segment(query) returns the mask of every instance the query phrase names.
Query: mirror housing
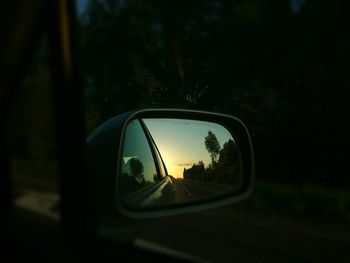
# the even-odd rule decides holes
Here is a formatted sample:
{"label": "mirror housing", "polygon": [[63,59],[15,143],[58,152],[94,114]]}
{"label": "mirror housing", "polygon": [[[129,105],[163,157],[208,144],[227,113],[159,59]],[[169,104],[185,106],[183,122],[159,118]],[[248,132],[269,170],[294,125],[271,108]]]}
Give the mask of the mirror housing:
{"label": "mirror housing", "polygon": [[[112,209],[116,209],[124,215],[135,218],[150,218],[184,213],[188,213],[235,203],[246,199],[252,191],[255,171],[253,150],[251,140],[247,129],[243,122],[236,118],[228,115],[200,111],[172,109],[146,109],[131,111],[114,117],[101,124],[87,139],[88,163],[90,177],[94,186],[95,205],[98,209],[103,211]],[[178,119],[211,122],[222,126],[231,132],[239,148],[242,166],[242,183],[240,189],[232,193],[225,194],[209,200],[187,204],[183,204],[171,207],[152,207],[141,209],[134,209],[125,205],[122,199],[121,192],[121,185],[119,180],[123,150],[123,144],[127,127],[133,120],[140,119],[151,119]]]}

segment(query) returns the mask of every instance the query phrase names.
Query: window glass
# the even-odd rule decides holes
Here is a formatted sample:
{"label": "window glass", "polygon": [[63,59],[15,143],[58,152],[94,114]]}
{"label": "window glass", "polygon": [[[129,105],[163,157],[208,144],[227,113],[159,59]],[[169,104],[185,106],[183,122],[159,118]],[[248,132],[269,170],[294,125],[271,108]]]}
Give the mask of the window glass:
{"label": "window glass", "polygon": [[128,126],[125,133],[125,140],[123,148],[123,154],[121,162],[121,175],[121,182],[126,192],[132,192],[141,189],[149,184],[151,184],[157,181],[159,176],[158,175],[153,156],[151,149],[142,127],[138,120],[133,120]]}
{"label": "window glass", "polygon": [[58,168],[56,156],[56,139],[53,116],[53,106],[51,86],[51,72],[48,61],[48,43],[46,34],[39,42],[31,61],[23,76],[19,91],[14,98],[10,115],[10,123],[8,127],[7,134],[10,148],[11,162],[11,170],[13,178],[13,184],[14,204],[17,211],[23,213],[50,218],[55,221],[59,219],[58,202],[59,202],[58,187]]}

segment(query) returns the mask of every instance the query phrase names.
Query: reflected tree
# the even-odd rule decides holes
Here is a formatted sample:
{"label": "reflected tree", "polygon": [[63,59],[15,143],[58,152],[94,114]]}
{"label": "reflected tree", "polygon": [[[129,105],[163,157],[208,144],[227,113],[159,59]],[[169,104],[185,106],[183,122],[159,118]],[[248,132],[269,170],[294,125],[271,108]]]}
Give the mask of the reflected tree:
{"label": "reflected tree", "polygon": [[207,150],[210,154],[212,160],[212,164],[214,164],[217,160],[217,158],[220,152],[221,147],[219,141],[218,141],[216,136],[213,132],[209,130],[208,133],[208,134],[205,138],[205,145]]}
{"label": "reflected tree", "polygon": [[202,160],[188,169],[184,168],[183,175],[183,179],[188,180],[206,182],[222,184],[229,185],[239,185],[241,181],[242,176],[241,172],[241,167],[239,159],[238,153],[235,142],[231,139],[224,143],[223,147],[220,151],[220,145],[214,133],[213,134],[210,130],[207,137],[211,140],[205,140],[211,142],[207,148],[212,149],[210,150],[215,151],[212,158],[212,163],[209,163],[206,168]]}
{"label": "reflected tree", "polygon": [[197,180],[204,181],[206,180],[205,175],[205,166],[203,162],[204,161],[199,161],[198,164],[193,164],[193,166],[192,167],[188,169],[184,168],[183,177],[184,179]]}
{"label": "reflected tree", "polygon": [[131,176],[134,177],[135,181],[136,181],[141,184],[145,183],[144,175],[143,174],[144,168],[142,163],[139,159],[133,158],[129,161],[130,173],[131,171]]}
{"label": "reflected tree", "polygon": [[143,172],[144,172],[144,167],[142,163],[139,159],[135,158],[133,158],[128,161],[129,173],[125,170],[122,172],[121,181],[123,193],[125,194],[136,191],[140,189],[146,185],[146,183]]}
{"label": "reflected tree", "polygon": [[219,156],[217,168],[218,167],[219,180],[230,184],[238,184],[237,180],[241,179],[241,168],[237,150],[236,145],[233,140],[230,139],[230,140],[225,143],[224,144]]}
{"label": "reflected tree", "polygon": [[220,157],[219,155],[218,163],[221,165],[226,165],[231,164],[238,161],[238,155],[235,143],[234,142],[232,139],[228,139],[230,140],[225,143],[224,143],[223,147],[220,152]]}

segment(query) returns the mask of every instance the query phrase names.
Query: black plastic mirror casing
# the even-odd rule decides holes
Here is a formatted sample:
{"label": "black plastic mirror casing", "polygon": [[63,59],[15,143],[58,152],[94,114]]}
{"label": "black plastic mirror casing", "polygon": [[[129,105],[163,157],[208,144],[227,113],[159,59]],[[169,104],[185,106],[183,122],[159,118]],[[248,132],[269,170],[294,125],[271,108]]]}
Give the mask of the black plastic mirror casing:
{"label": "black plastic mirror casing", "polygon": [[[101,212],[110,209],[116,209],[125,216],[136,218],[149,218],[193,212],[225,205],[238,202],[247,198],[251,193],[253,188],[255,171],[253,150],[251,140],[247,129],[243,122],[236,118],[228,115],[201,111],[174,109],[142,109],[128,112],[114,117],[101,124],[87,139],[88,163],[88,168],[90,180],[93,185],[94,206]],[[167,118],[197,120],[217,123],[227,128],[234,137],[239,147],[243,168],[243,183],[241,189],[232,194],[224,195],[220,198],[214,199],[209,202],[201,202],[189,205],[185,205],[160,209],[131,210],[124,205],[120,196],[118,175],[120,170],[120,161],[122,154],[122,146],[126,128],[131,121],[144,118]]]}

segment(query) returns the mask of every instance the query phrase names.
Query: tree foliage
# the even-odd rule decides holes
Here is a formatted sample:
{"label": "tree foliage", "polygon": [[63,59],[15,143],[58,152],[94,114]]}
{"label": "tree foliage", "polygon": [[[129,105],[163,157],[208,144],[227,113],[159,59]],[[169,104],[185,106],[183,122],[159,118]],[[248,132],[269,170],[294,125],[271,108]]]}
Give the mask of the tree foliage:
{"label": "tree foliage", "polygon": [[91,0],[87,8],[79,17],[78,26],[80,59],[86,100],[93,106],[92,117],[99,116],[100,120],[90,123],[99,123],[112,116],[138,107],[166,107],[193,108],[235,115],[244,121],[251,133],[261,177],[297,183],[306,181],[322,183],[328,185],[340,185],[347,180],[347,157],[350,147],[348,117],[349,110],[350,78],[348,72],[350,65],[350,39],[347,27],[349,21],[348,10],[338,1],[303,1],[298,9],[291,9],[290,1],[239,0],[147,1],[132,0],[128,1]]}
{"label": "tree foliage", "polygon": [[219,151],[218,156],[218,161],[208,164],[206,168],[202,160],[188,169],[184,168],[183,177],[186,180],[191,180],[207,182],[212,182],[234,186],[238,186],[241,182],[242,176],[242,167],[238,156],[238,152],[237,147],[233,140],[229,139],[228,141],[224,143],[223,148]]}
{"label": "tree foliage", "polygon": [[144,169],[142,162],[138,159],[137,158],[133,158],[129,160],[129,164],[131,176],[133,176],[137,182],[142,183],[145,181],[143,173]]}
{"label": "tree foliage", "polygon": [[208,133],[208,134],[205,138],[205,145],[207,150],[210,154],[212,160],[212,164],[214,164],[217,160],[218,156],[220,152],[221,148],[219,141],[218,141],[216,136],[213,132],[209,130]]}

